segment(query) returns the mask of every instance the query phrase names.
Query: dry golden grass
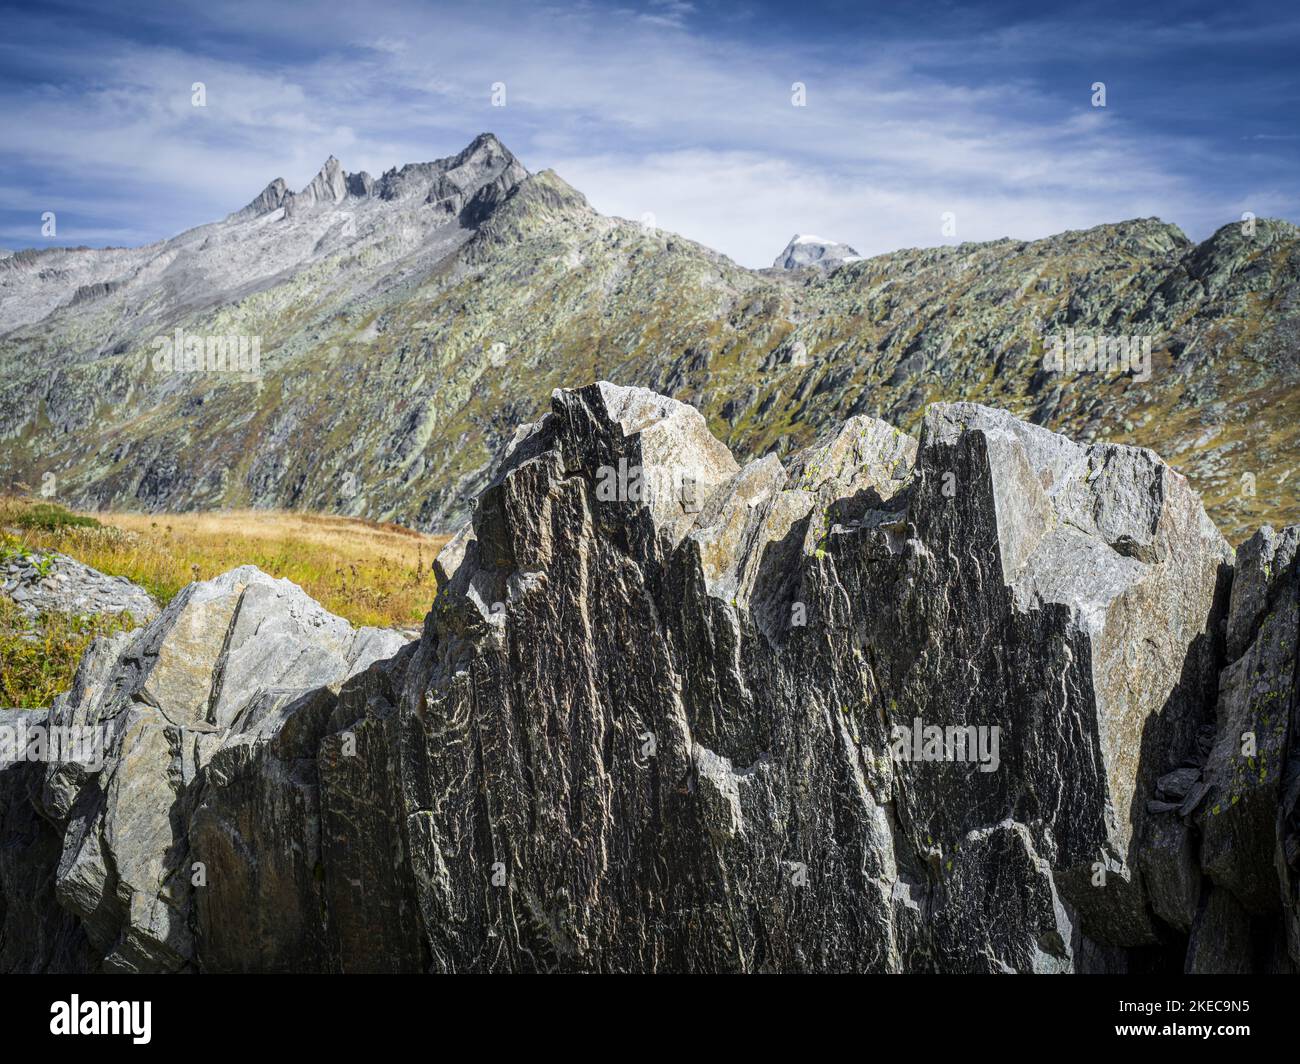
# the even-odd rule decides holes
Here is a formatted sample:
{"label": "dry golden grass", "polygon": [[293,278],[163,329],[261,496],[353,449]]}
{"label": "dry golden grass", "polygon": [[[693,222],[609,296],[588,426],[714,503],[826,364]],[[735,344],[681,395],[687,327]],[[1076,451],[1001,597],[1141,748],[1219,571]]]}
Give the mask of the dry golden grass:
{"label": "dry golden grass", "polygon": [[358,625],[417,627],[433,602],[436,584],[430,563],[448,537],[422,534],[392,524],[286,511],[227,511],[185,514],[96,513],[99,526],[73,526],[47,520],[23,528],[24,515],[50,507],[33,500],[9,496],[0,499],[0,524],[8,547],[55,548],[107,574],[124,576],[146,588],[164,604],[189,582],[211,578],[241,564],[253,564],[274,576],[291,580],[331,611]]}
{"label": "dry golden grass", "polygon": [[130,617],[118,615],[76,616],[46,614],[30,619],[10,599],[0,596],[0,706],[8,708],[40,708],[49,706],[56,695],[69,687],[85,648],[97,636],[133,628],[134,622]]}

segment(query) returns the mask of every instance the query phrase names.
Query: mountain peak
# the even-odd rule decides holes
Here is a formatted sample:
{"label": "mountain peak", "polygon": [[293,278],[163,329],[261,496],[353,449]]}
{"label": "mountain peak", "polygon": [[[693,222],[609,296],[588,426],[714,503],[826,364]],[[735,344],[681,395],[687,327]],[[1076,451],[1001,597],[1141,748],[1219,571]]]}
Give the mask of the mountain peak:
{"label": "mountain peak", "polygon": [[331,154],[311,182],[299,193],[297,198],[302,200],[307,204],[326,202],[339,202],[348,195],[347,176],[337,158]]}
{"label": "mountain peak", "polygon": [[235,219],[240,220],[255,218],[275,210],[283,206],[287,197],[291,195],[283,178],[277,177],[272,181],[251,201],[243,208],[231,216]]}
{"label": "mountain peak", "polygon": [[511,154],[497,136],[488,130],[477,135],[466,148],[465,152],[471,152],[485,148],[493,148],[507,154]]}
{"label": "mountain peak", "polygon": [[813,266],[826,271],[849,262],[859,261],[863,258],[849,245],[808,234],[795,234],[782,252],[774,261],[774,268],[787,270]]}
{"label": "mountain peak", "polygon": [[448,170],[470,167],[486,170],[514,168],[518,170],[521,177],[528,173],[504,144],[492,132],[483,132],[478,135],[458,154],[448,159],[438,161]]}

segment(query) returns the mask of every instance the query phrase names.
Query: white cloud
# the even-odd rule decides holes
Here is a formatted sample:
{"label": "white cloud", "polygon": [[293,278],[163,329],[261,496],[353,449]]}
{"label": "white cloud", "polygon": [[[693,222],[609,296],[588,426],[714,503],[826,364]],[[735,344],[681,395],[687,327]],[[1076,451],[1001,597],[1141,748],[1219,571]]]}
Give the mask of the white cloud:
{"label": "white cloud", "polygon": [[[1002,190],[964,193],[940,182],[873,181],[806,168],[793,161],[754,154],[696,150],[634,158],[574,156],[557,160],[556,168],[602,212],[633,219],[651,211],[657,226],[726,252],[744,266],[768,266],[795,232],[816,232],[853,246],[861,255],[873,255],[905,247],[1007,238],[1029,239],[1131,217],[1160,215],[1169,220],[1170,196],[1152,192],[1137,198],[1117,195],[1101,206],[1095,198],[1064,199],[1050,192]],[[956,237],[943,235],[943,213],[955,214]]]}

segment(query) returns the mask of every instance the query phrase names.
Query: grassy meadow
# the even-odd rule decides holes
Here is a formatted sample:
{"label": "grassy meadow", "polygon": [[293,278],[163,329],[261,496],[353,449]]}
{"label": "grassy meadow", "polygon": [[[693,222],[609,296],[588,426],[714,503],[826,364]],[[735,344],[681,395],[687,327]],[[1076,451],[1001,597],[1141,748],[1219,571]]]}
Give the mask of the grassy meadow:
{"label": "grassy meadow", "polygon": [[[188,582],[208,579],[242,564],[254,564],[271,575],[292,580],[329,610],[358,625],[418,628],[437,591],[431,563],[447,537],[418,533],[394,524],[299,512],[251,510],[159,515],[127,513],[74,514],[52,503],[20,496],[0,496],[0,558],[47,548],[58,550],[109,575],[124,576],[145,588],[164,606]],[[114,618],[86,618],[45,615],[32,625],[8,599],[0,595],[0,706],[43,706],[68,685],[82,650],[96,634],[129,624]]]}

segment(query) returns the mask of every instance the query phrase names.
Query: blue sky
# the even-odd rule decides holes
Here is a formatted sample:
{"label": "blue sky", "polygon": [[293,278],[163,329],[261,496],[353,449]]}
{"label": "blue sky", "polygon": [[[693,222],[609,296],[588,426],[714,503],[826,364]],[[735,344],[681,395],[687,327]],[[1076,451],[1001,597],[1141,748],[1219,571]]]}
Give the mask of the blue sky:
{"label": "blue sky", "polygon": [[[332,152],[352,172],[452,155],[482,130],[494,131],[531,171],[551,167],[606,213],[642,218],[723,251],[745,265],[768,265],[795,231],[844,240],[864,254],[965,240],[1037,236],[1131,217],[1158,215],[1199,240],[1246,211],[1299,221],[1300,9],[1293,4],[1022,4],[780,2],[715,4],[662,0],[615,3],[423,3],[377,0],[351,4],[98,1],[0,5],[0,247],[132,245],[161,239],[239,208],[276,175],[300,189]],[[57,214],[56,236],[40,234],[44,211]],[[1106,107],[1092,107],[1093,82],[1106,83]],[[206,86],[207,106],[191,106],[191,84]],[[793,83],[806,85],[806,107],[792,106]],[[505,84],[505,107],[492,106],[492,85]],[[955,216],[955,236],[942,232],[945,211]]]}

